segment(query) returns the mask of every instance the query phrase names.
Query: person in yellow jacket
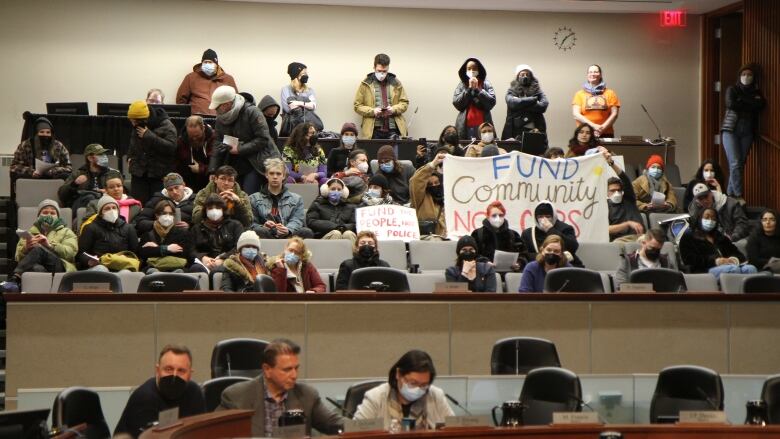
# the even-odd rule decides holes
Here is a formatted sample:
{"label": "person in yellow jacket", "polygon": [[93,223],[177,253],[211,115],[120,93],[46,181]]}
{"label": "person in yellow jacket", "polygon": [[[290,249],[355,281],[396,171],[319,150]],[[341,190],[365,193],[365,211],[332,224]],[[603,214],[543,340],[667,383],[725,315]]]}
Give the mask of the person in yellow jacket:
{"label": "person in yellow jacket", "polygon": [[358,87],[354,102],[354,111],[362,116],[361,137],[369,139],[388,139],[407,135],[407,126],[403,115],[408,109],[409,101],[402,84],[393,73],[389,73],[390,57],[385,54],[377,54],[374,59],[374,71],[368,74]]}
{"label": "person in yellow jacket", "polygon": [[38,217],[27,233],[21,236],[16,248],[15,258],[17,266],[7,282],[3,283],[2,288],[5,292],[18,291],[22,272],[43,272],[47,273],[75,271],[74,259],[78,249],[78,240],[74,232],[68,228],[61,217],[58,203],[53,200],[47,199],[39,203]]}
{"label": "person in yellow jacket", "polygon": [[446,239],[447,233],[444,208],[443,178],[441,165],[449,150],[444,145],[435,150],[434,159],[429,163],[419,168],[410,179],[410,207],[416,209],[420,230],[421,240],[441,240]]}

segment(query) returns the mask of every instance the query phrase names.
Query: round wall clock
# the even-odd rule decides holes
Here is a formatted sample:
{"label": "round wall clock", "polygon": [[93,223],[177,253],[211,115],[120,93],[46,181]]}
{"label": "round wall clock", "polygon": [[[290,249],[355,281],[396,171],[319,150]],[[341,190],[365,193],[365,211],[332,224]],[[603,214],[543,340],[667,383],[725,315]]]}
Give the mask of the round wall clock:
{"label": "round wall clock", "polygon": [[571,50],[575,47],[576,39],[575,32],[570,28],[565,26],[557,29],[554,34],[553,41],[555,46],[560,50],[566,51]]}

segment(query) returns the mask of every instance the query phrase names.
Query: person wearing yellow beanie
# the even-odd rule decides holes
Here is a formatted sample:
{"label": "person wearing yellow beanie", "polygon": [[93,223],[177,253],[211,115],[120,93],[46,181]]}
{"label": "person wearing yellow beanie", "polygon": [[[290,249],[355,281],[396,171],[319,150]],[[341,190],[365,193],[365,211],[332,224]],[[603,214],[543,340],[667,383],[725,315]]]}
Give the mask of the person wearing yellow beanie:
{"label": "person wearing yellow beanie", "polygon": [[163,189],[163,177],[175,168],[175,154],[177,146],[177,132],[175,127],[164,110],[158,107],[150,108],[144,100],[137,100],[130,104],[127,116],[133,128],[127,155],[131,180],[130,195],[144,204],[151,198],[153,194]]}
{"label": "person wearing yellow beanie", "polygon": [[145,101],[141,100],[137,100],[130,104],[127,117],[130,119],[148,119],[150,115],[149,107]]}

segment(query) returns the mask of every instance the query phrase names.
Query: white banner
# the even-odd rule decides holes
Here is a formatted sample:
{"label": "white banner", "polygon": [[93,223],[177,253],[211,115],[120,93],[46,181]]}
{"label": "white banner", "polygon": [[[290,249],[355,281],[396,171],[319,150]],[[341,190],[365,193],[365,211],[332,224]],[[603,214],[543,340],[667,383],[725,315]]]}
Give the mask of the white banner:
{"label": "white banner", "polygon": [[608,242],[608,212],[606,183],[609,167],[601,154],[568,159],[550,160],[513,151],[508,154],[482,158],[468,158],[447,155],[444,166],[445,213],[449,239],[456,239],[481,226],[487,205],[494,200],[500,200],[506,208],[509,227],[519,232],[535,225],[533,211],[539,201],[548,200],[555,206],[557,218],[573,226],[579,241]]}
{"label": "white banner", "polygon": [[402,240],[406,242],[413,240],[419,240],[419,228],[416,211],[417,210],[399,205],[376,205],[356,209],[356,228],[358,232],[365,230],[371,231],[375,233],[379,241],[392,240]]}

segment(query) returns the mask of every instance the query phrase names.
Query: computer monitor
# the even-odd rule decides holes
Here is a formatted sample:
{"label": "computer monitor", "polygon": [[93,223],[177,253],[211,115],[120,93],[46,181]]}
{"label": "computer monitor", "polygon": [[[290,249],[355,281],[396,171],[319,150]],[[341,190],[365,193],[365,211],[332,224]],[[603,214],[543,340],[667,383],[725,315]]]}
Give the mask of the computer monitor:
{"label": "computer monitor", "polygon": [[50,410],[46,408],[44,409],[24,410],[0,412],[0,439],[41,439],[48,438],[48,426],[47,422]]}
{"label": "computer monitor", "polygon": [[89,113],[88,106],[87,102],[71,102],[67,103],[46,103],[47,114],[68,115],[88,115]]}
{"label": "computer monitor", "polygon": [[122,116],[126,117],[130,104],[128,103],[97,103],[97,115],[102,116]]}
{"label": "computer monitor", "polygon": [[191,116],[191,104],[153,104],[149,107],[157,107],[162,108],[166,112],[169,117],[187,117]]}

